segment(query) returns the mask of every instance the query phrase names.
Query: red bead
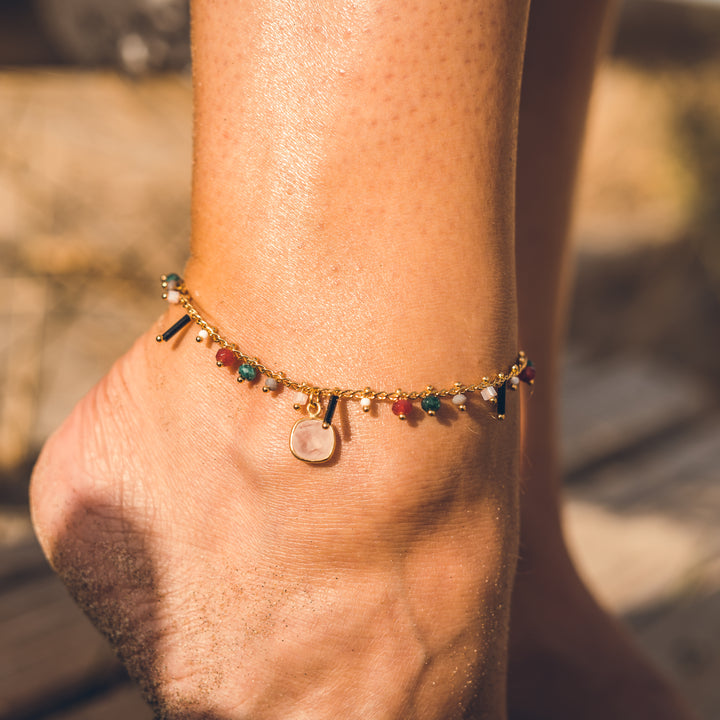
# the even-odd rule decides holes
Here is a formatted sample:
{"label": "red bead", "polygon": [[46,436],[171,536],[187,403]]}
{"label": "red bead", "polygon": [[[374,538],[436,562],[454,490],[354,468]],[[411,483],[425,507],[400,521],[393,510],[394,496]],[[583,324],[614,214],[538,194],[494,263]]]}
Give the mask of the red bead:
{"label": "red bead", "polygon": [[216,360],[219,365],[225,366],[229,366],[234,364],[237,359],[233,351],[228,348],[220,348],[216,354]]}
{"label": "red bead", "polygon": [[522,371],[519,376],[519,379],[529,384],[533,384],[536,376],[536,371],[535,367],[529,364]]}
{"label": "red bead", "polygon": [[392,412],[396,415],[402,418],[407,417],[410,413],[412,409],[412,405],[410,401],[406,398],[400,398],[394,402],[392,406]]}

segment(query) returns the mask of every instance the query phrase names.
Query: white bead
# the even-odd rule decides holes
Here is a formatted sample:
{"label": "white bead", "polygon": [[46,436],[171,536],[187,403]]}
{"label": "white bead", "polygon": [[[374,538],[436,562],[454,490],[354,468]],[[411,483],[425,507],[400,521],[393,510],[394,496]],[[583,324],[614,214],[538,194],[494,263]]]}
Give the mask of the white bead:
{"label": "white bead", "polygon": [[273,391],[277,389],[278,385],[277,381],[273,378],[269,377],[265,379],[265,386],[268,390]]}
{"label": "white bead", "polygon": [[168,303],[173,304],[178,304],[180,299],[180,295],[179,291],[175,290],[168,290],[167,294],[167,298]]}
{"label": "white bead", "polygon": [[485,388],[481,391],[481,395],[484,400],[489,401],[497,397],[497,392],[493,386],[488,386],[490,387]]}
{"label": "white bead", "polygon": [[515,376],[516,377],[512,377],[510,381],[513,386],[516,386],[520,384],[520,380],[519,378]]}
{"label": "white bead", "polygon": [[365,411],[369,410],[370,407],[372,402],[371,398],[365,397],[364,397],[360,399],[360,404],[363,410]]}
{"label": "white bead", "polygon": [[205,329],[201,329],[196,336],[202,339],[207,339],[209,335],[208,331]]}
{"label": "white bead", "polygon": [[308,398],[306,394],[298,391],[293,396],[293,405],[303,406],[307,404]]}
{"label": "white bead", "polygon": [[458,405],[463,405],[467,402],[467,398],[464,394],[461,393],[455,394],[452,399],[452,403],[455,405],[460,406]]}

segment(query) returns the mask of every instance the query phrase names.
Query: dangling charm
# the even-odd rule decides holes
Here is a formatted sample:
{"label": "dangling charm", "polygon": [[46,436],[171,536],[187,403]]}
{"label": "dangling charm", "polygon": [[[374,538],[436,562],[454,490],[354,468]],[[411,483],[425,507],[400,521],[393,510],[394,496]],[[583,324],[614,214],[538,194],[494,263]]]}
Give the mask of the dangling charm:
{"label": "dangling charm", "polygon": [[407,398],[402,396],[395,400],[391,408],[392,412],[401,420],[405,420],[412,410],[412,402]]}
{"label": "dangling charm", "polygon": [[530,385],[533,385],[536,377],[536,369],[532,362],[533,361],[528,360],[526,365],[520,374],[519,377],[520,380]]}
{"label": "dangling charm", "polygon": [[245,381],[251,381],[256,378],[257,372],[255,368],[251,365],[247,363],[244,363],[239,366],[238,371],[238,375],[237,380],[240,384]]}
{"label": "dangling charm", "polygon": [[291,452],[296,458],[309,463],[323,463],[330,459],[334,452],[336,444],[336,434],[331,422],[338,398],[333,395],[330,399],[327,410],[323,419],[320,418],[321,409],[318,397],[312,397],[307,404],[307,410],[310,417],[302,418],[295,423],[292,429],[289,442]]}
{"label": "dangling charm", "polygon": [[424,411],[430,416],[435,416],[440,407],[440,401],[436,394],[430,394],[423,397],[421,401],[421,406]]}
{"label": "dangling charm", "polygon": [[263,393],[273,392],[278,389],[278,383],[276,379],[272,377],[267,377],[262,388]]}
{"label": "dangling charm", "polygon": [[497,402],[497,391],[494,386],[490,385],[481,390],[481,397],[486,401],[493,403]]}
{"label": "dangling charm", "polygon": [[166,290],[175,290],[181,284],[181,279],[179,275],[175,273],[170,273],[161,277],[162,288]]}
{"label": "dangling charm", "polygon": [[332,394],[329,400],[328,405],[323,421],[322,425],[324,429],[330,428],[332,421],[337,405],[338,399],[339,399],[338,395]]}
{"label": "dangling charm", "polygon": [[507,384],[504,383],[497,388],[497,418],[501,420],[505,419],[506,401],[506,388]]}
{"label": "dangling charm", "polygon": [[230,348],[226,347],[221,347],[216,353],[216,365],[219,367],[230,366],[234,365],[237,361],[236,355]]}
{"label": "dangling charm", "polygon": [[163,333],[155,337],[157,342],[167,342],[188,324],[191,322],[191,317],[187,314],[182,317],[167,330]]}

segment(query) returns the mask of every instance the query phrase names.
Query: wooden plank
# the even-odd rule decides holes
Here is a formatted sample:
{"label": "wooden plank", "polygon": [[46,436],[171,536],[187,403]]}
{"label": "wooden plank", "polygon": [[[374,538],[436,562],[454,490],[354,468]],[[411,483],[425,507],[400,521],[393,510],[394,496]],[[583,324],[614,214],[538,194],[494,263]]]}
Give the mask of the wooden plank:
{"label": "wooden plank", "polygon": [[36,417],[38,401],[45,315],[47,310],[47,282],[43,279],[16,277],[12,278],[0,278],[0,298],[2,302],[2,340],[0,348],[0,468],[6,471],[19,465],[29,454],[34,422]]}
{"label": "wooden plank", "polygon": [[715,416],[699,431],[681,434],[660,448],[617,463],[607,465],[588,476],[584,483],[568,489],[565,517],[569,539],[584,573],[603,600],[618,612],[633,612],[650,604],[661,603],[678,592],[720,554],[720,417]]}
{"label": "wooden plank", "polygon": [[36,540],[32,537],[22,542],[8,546],[0,547],[0,588],[5,591],[14,584],[41,575],[48,575],[51,570]]}
{"label": "wooden plank", "polygon": [[57,713],[46,715],[43,720],[115,720],[153,720],[153,713],[144,701],[137,686],[125,684],[87,702],[78,705],[71,709]]}
{"label": "wooden plank", "polygon": [[14,482],[14,477],[6,475],[0,482],[0,553],[3,549],[20,545],[30,540],[34,537],[31,523],[29,510],[27,506],[27,492],[21,497],[17,497],[15,502],[6,496],[7,485]]}
{"label": "wooden plank", "polygon": [[656,661],[674,675],[687,696],[695,700],[706,718],[720,718],[720,569],[720,416],[716,415],[668,439],[664,444],[596,469],[585,477],[583,483],[569,488],[565,515],[570,544],[583,574],[606,605],[627,618],[638,633],[639,639]]}
{"label": "wooden plank", "polygon": [[115,682],[124,673],[109,646],[75,605],[58,579],[51,575],[20,584],[0,595],[0,636],[3,640],[0,658],[0,720],[14,720],[31,716],[38,708],[55,707],[73,697],[81,696],[88,687],[97,687],[99,682]]}
{"label": "wooden plank", "polygon": [[688,379],[678,378],[676,374],[643,358],[616,358],[594,363],[571,352],[568,357],[561,387],[561,416],[563,464],[566,475],[576,477],[586,469],[627,450],[701,418],[709,406],[709,401],[700,384]]}
{"label": "wooden plank", "polygon": [[[720,716],[720,590],[711,591],[709,587],[697,587],[695,591],[686,593],[649,621],[641,616],[630,619],[632,624],[637,624],[640,638],[646,649],[677,677],[687,697],[691,699],[704,719],[715,720]],[[716,567],[713,587],[720,588],[720,567]]]}
{"label": "wooden plank", "polygon": [[589,474],[584,484],[569,490],[570,497],[585,500],[626,515],[644,512],[656,512],[705,529],[714,537],[720,530],[720,415],[706,417],[703,423],[669,437],[661,446],[625,459],[621,462],[610,463]]}

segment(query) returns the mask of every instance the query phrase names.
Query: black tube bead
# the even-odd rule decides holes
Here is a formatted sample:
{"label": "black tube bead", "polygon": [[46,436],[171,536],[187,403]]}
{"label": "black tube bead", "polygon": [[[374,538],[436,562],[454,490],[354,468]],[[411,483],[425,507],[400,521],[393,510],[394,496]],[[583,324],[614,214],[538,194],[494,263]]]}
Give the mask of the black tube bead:
{"label": "black tube bead", "polygon": [[167,342],[169,340],[192,321],[191,317],[187,314],[182,317],[160,336],[156,338],[159,341],[163,341]]}
{"label": "black tube bead", "polygon": [[497,388],[497,415],[499,419],[504,419],[505,415],[506,407],[506,383],[504,383]]}
{"label": "black tube bead", "polygon": [[332,421],[336,408],[339,397],[336,395],[331,395],[329,399],[325,415],[323,421],[323,427],[328,428]]}

